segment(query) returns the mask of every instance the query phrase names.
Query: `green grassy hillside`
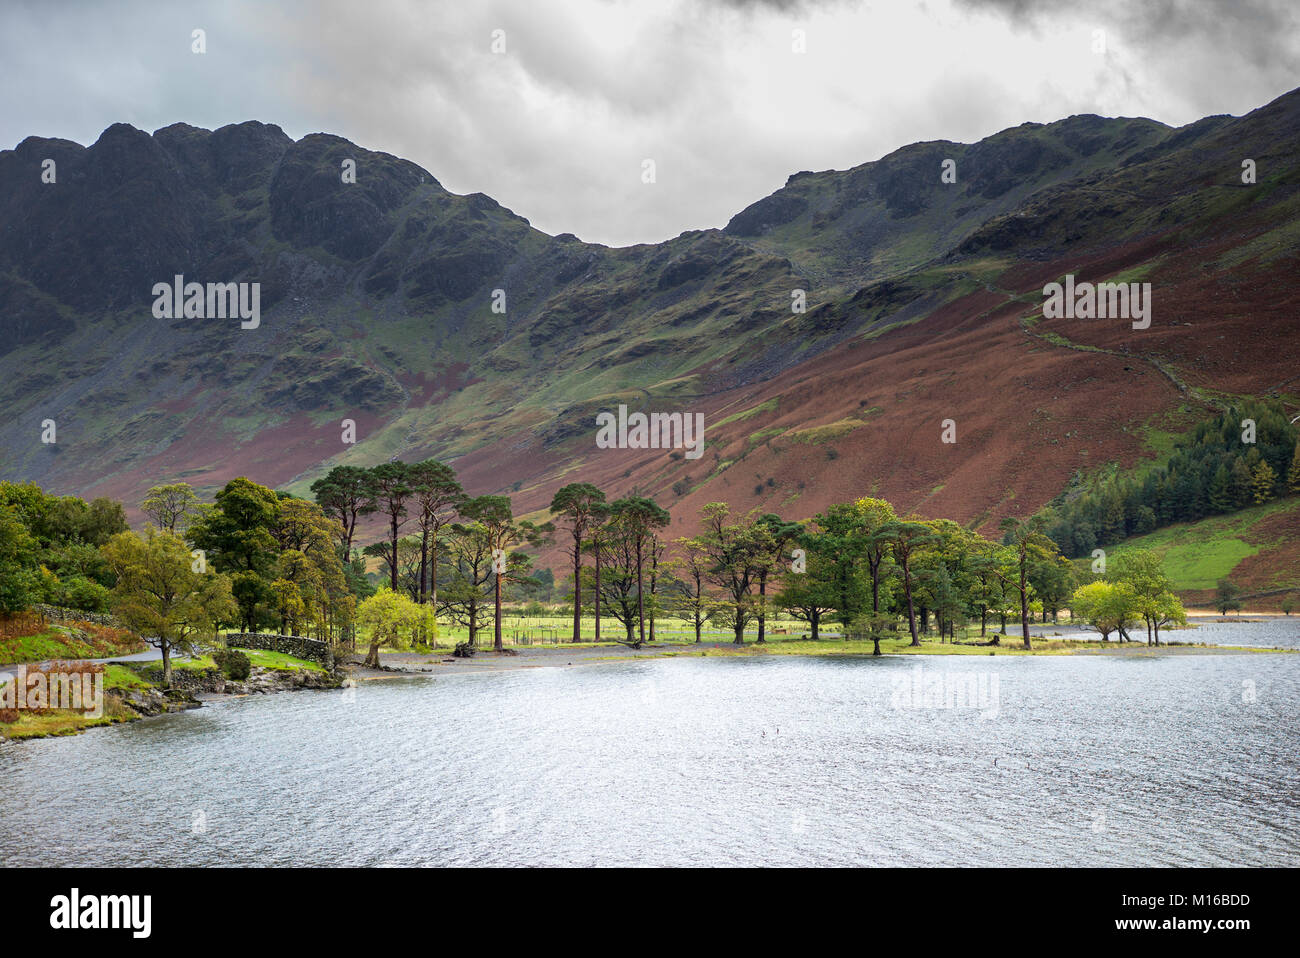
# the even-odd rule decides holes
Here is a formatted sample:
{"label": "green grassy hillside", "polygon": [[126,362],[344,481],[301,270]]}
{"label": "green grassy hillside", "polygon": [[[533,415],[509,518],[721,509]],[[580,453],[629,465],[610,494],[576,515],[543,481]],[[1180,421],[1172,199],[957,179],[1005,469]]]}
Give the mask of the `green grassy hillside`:
{"label": "green grassy hillside", "polygon": [[1271,608],[1282,600],[1281,590],[1300,590],[1300,497],[1291,497],[1235,513],[1171,526],[1144,536],[1131,538],[1108,552],[1112,556],[1131,549],[1150,549],[1163,556],[1165,569],[1187,601],[1208,602],[1219,579],[1228,578],[1250,595],[1265,593],[1247,604],[1253,608]]}

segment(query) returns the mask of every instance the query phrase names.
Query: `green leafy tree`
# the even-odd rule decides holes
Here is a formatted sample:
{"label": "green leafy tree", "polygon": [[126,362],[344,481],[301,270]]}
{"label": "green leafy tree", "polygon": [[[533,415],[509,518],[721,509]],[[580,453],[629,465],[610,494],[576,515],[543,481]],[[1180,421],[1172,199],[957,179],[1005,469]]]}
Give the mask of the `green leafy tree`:
{"label": "green leafy tree", "polygon": [[[808,540],[809,555],[816,555],[820,560],[811,566],[825,588],[820,594],[829,601],[834,617],[845,630],[862,613],[867,592],[867,551],[873,545],[888,549],[887,545],[880,536],[871,537],[863,532],[863,514],[851,503],[835,503],[813,518],[818,533]],[[878,599],[879,591],[873,580],[871,593]]]}
{"label": "green leafy tree", "polygon": [[704,587],[710,565],[710,561],[704,545],[698,538],[680,537],[674,541],[678,552],[666,565],[677,585],[671,592],[670,608],[693,628],[696,644],[701,642],[703,628],[713,614],[713,602]]}
{"label": "green leafy tree", "polygon": [[718,606],[716,615],[732,627],[735,645],[743,645],[744,628],[753,613],[753,590],[760,567],[767,562],[770,552],[765,533],[757,530],[753,511],[732,522],[730,508],[726,503],[714,502],[705,505],[702,511],[703,529],[699,538],[710,561],[709,576],[711,583],[722,590],[724,599]]}
{"label": "green leafy tree", "polygon": [[345,565],[352,561],[352,544],[359,519],[374,512],[376,507],[372,478],[369,470],[352,466],[336,466],[323,477],[313,482],[310,488],[322,510],[337,523],[336,534],[342,561]]}
{"label": "green leafy tree", "polygon": [[1121,643],[1127,639],[1127,628],[1138,618],[1137,597],[1132,588],[1127,582],[1114,582],[1099,580],[1079,587],[1075,590],[1070,599],[1070,606],[1073,617],[1083,621],[1097,630],[1104,641],[1109,641],[1110,633],[1119,632]]}
{"label": "green leafy tree", "polygon": [[[429,604],[436,610],[437,601],[437,541],[443,530],[454,521],[457,510],[467,497],[451,466],[431,459],[414,464],[410,469],[410,481],[413,492],[412,499],[419,536],[420,548],[418,599],[421,604]],[[434,625],[436,635],[436,611]]]}
{"label": "green leafy tree", "polygon": [[879,530],[878,535],[888,542],[903,586],[903,596],[911,638],[911,646],[917,647],[921,645],[917,626],[915,601],[916,579],[914,565],[919,555],[937,542],[931,526],[919,521],[907,519],[890,521]]}
{"label": "green leafy tree", "polygon": [[628,496],[610,503],[610,521],[617,527],[618,533],[628,542],[635,561],[637,607],[639,628],[637,645],[645,642],[645,606],[644,567],[647,554],[656,544],[658,530],[666,528],[670,521],[669,513],[652,500],[642,496]]}
{"label": "green leafy tree", "polygon": [[1147,625],[1149,645],[1154,643],[1153,629],[1157,628],[1158,619],[1170,607],[1165,596],[1172,593],[1172,587],[1158,554],[1151,550],[1127,550],[1117,555],[1111,565],[1108,578],[1116,582],[1124,582],[1131,586],[1136,597],[1136,608]]}
{"label": "green leafy tree", "polygon": [[[1001,546],[980,538],[973,544],[969,562],[969,578],[967,586],[967,600],[972,609],[980,614],[980,637],[987,636],[987,620],[990,612],[1002,613],[1007,605],[1006,586],[998,574],[998,567],[1004,551]],[[1001,631],[1005,634],[1005,619],[1003,615]]]}
{"label": "green leafy tree", "polygon": [[894,508],[887,500],[864,497],[855,500],[854,504],[857,520],[857,531],[864,540],[863,557],[867,564],[871,580],[872,596],[872,614],[881,615],[881,590],[891,549],[887,535],[882,534],[891,523],[897,520]]}
{"label": "green leafy tree", "polygon": [[1147,605],[1154,628],[1154,642],[1156,646],[1160,646],[1160,627],[1167,625],[1176,625],[1185,626],[1187,622],[1186,612],[1180,600],[1172,591],[1165,591],[1154,597]]}
{"label": "green leafy tree", "polygon": [[38,565],[38,544],[19,517],[18,509],[11,505],[0,505],[0,612],[12,613],[24,610],[35,601],[39,582],[37,571]]}
{"label": "green leafy tree", "polygon": [[485,626],[492,611],[492,593],[495,582],[493,547],[488,529],[478,521],[453,522],[439,546],[444,553],[443,565],[449,572],[446,585],[439,590],[439,609],[454,622],[467,628],[469,645],[476,646],[478,632]]}
{"label": "green leafy tree", "polygon": [[180,482],[153,486],[147,492],[141,504],[141,509],[159,529],[175,533],[179,524],[183,531],[189,517],[198,511],[199,500],[188,483]]}
{"label": "green leafy tree", "polygon": [[1049,556],[1032,564],[1029,571],[1030,580],[1035,592],[1043,606],[1044,622],[1049,613],[1055,623],[1060,609],[1066,603],[1078,584],[1073,565],[1053,549]]}
{"label": "green leafy tree", "polygon": [[981,537],[952,520],[940,519],[928,522],[935,536],[935,543],[926,556],[928,568],[924,583],[941,635],[955,636],[955,627],[958,620],[964,618],[968,610],[969,598],[976,580],[978,557],[985,541]]}
{"label": "green leafy tree", "polygon": [[550,505],[550,511],[561,523],[569,534],[570,542],[568,553],[573,565],[574,592],[572,642],[577,643],[581,637],[582,593],[582,563],[584,540],[593,526],[606,513],[606,498],[603,492],[589,483],[573,483],[561,487],[556,493]]}
{"label": "green leafy tree", "polygon": [[1233,462],[1229,470],[1230,474],[1233,509],[1240,509],[1249,505],[1254,493],[1254,480],[1251,467],[1244,458],[1238,456]]}
{"label": "green leafy tree", "polygon": [[1223,514],[1233,511],[1236,507],[1236,497],[1232,475],[1226,463],[1221,463],[1216,470],[1210,483],[1208,496],[1210,509],[1215,513]]}
{"label": "green leafy tree", "polygon": [[1004,543],[1008,550],[1007,562],[993,567],[995,573],[1011,590],[1014,598],[1018,599],[1023,643],[1025,650],[1032,649],[1029,627],[1031,601],[1034,596],[1030,573],[1031,566],[1043,562],[1055,562],[1058,552],[1056,544],[1042,532],[1044,520],[1040,515],[1023,520],[1012,517],[1005,518],[1000,526],[1004,533]]}
{"label": "green leafy tree", "polygon": [[[502,624],[502,608],[503,586],[506,582],[520,582],[527,578],[532,563],[527,556],[513,552],[518,545],[542,546],[553,529],[549,524],[537,525],[529,521],[513,519],[510,498],[505,496],[480,496],[463,502],[460,507],[460,514],[480,526],[486,536],[487,544],[493,557],[494,647],[499,652],[503,647]],[[512,552],[515,556],[514,564],[510,563]]]}
{"label": "green leafy tree", "polygon": [[229,619],[236,611],[229,579],[223,574],[199,571],[184,541],[176,535],[148,526],[143,537],[130,531],[116,534],[103,547],[104,554],[116,576],[112,600],[114,615],[125,625],[161,651],[165,686],[170,686],[172,673],[171,654],[175,652],[190,653],[197,635],[214,631],[218,624]]}
{"label": "green leafy tree", "polygon": [[400,529],[409,520],[408,503],[414,494],[410,467],[402,461],[395,460],[377,466],[370,470],[371,488],[376,511],[387,518],[389,530],[386,550],[382,554],[390,572],[390,590],[395,592],[399,591],[398,576],[399,567],[398,546]]}
{"label": "green leafy tree", "polygon": [[640,643],[635,634],[640,607],[637,574],[636,540],[625,524],[614,521],[612,512],[607,521],[591,533],[589,540],[595,560],[593,575],[593,598],[596,605],[597,637],[601,635],[599,629],[601,608],[619,621],[624,631],[624,638],[616,641],[636,648]]}
{"label": "green leafy tree", "polygon": [[237,603],[239,620],[246,631],[255,631],[259,623],[270,619],[272,597],[270,583],[273,579],[279,548],[273,532],[279,519],[280,501],[275,492],[242,476],[230,481],[216,495],[214,505],[203,510],[187,529],[185,537],[194,548],[203,551],[205,562],[216,571],[230,575],[230,587]]}
{"label": "green leafy tree", "polygon": [[1240,611],[1242,607],[1240,599],[1241,591],[1236,584],[1225,578],[1218,581],[1216,588],[1215,606],[1221,614],[1225,615],[1231,610]]}
{"label": "green leafy tree", "polygon": [[[610,510],[607,504],[597,509],[593,509],[587,524],[586,540],[582,548],[593,556],[593,566],[591,574],[593,587],[590,593],[592,597],[594,626],[594,641],[598,643],[601,639],[601,617],[603,556],[609,551],[616,534],[610,523]],[[578,573],[583,574],[584,570],[580,568]]]}
{"label": "green leafy tree", "polygon": [[792,543],[798,540],[803,531],[802,525],[794,522],[787,522],[777,515],[769,513],[758,518],[755,531],[763,536],[761,544],[766,550],[766,555],[761,555],[757,570],[757,603],[756,610],[757,630],[756,643],[765,643],[767,603],[767,587],[769,578],[782,575],[789,560],[788,553]]}
{"label": "green leafy tree", "polygon": [[782,587],[775,597],[776,605],[795,618],[808,623],[813,641],[819,640],[822,620],[835,611],[839,597],[833,557],[828,554],[826,538],[818,533],[804,531],[796,541],[805,554],[803,572],[793,571],[785,576]]}
{"label": "green leafy tree", "polygon": [[381,646],[402,647],[418,629],[422,621],[422,608],[406,595],[386,588],[382,588],[360,603],[356,614],[358,627],[369,632],[369,649],[363,664],[371,668],[380,668],[379,653]]}

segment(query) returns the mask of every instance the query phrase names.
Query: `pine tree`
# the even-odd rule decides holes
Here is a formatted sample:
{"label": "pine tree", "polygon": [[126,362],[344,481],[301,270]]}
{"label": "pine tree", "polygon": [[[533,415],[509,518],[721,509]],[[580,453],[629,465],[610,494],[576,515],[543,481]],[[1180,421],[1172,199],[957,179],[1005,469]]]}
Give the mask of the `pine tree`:
{"label": "pine tree", "polygon": [[1261,460],[1256,467],[1252,475],[1252,490],[1254,502],[1258,504],[1263,504],[1273,498],[1277,479],[1276,473],[1266,461]]}
{"label": "pine tree", "polygon": [[1123,502],[1116,487],[1110,486],[1101,505],[1101,520],[1100,525],[1105,541],[1110,542],[1117,542],[1125,538],[1126,526]]}
{"label": "pine tree", "polygon": [[1244,459],[1239,457],[1235,459],[1230,470],[1234,508],[1238,509],[1247,507],[1250,503],[1253,495],[1253,478],[1251,470]]}
{"label": "pine tree", "polygon": [[1212,511],[1219,514],[1231,512],[1235,506],[1235,500],[1231,476],[1226,464],[1221,464],[1215,473],[1209,488],[1209,504]]}
{"label": "pine tree", "polygon": [[1287,475],[1287,489],[1293,494],[1300,494],[1300,441],[1297,441],[1290,466]]}

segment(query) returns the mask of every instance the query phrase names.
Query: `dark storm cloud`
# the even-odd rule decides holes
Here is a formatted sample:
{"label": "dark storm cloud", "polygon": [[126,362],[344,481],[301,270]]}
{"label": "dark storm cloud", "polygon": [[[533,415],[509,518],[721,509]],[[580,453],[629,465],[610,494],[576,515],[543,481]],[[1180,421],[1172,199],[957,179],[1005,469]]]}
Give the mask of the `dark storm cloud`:
{"label": "dark storm cloud", "polygon": [[1100,25],[1113,24],[1134,44],[1151,51],[1192,41],[1209,60],[1217,49],[1229,52],[1243,67],[1270,73],[1295,87],[1299,63],[1296,40],[1300,27],[1300,4],[1293,0],[1086,0],[954,0],[959,7],[1002,15],[1013,25],[1036,29],[1065,14],[1090,17]]}
{"label": "dark storm cloud", "polygon": [[[324,130],[415,161],[455,192],[485,192],[546,230],[614,244],[660,240],[686,229],[724,225],[732,214],[775,189],[798,169],[850,168],[920,139],[974,140],[1028,120],[1046,122],[1074,113],[1145,115],[1176,125],[1210,113],[1246,112],[1295,86],[1298,37],[1292,3],[1245,0],[1243,4],[1122,3],[1117,0],[929,0],[922,4],[849,0],[477,0],[473,4],[448,0],[238,0],[165,3],[123,0],[116,3],[0,3],[0,150],[34,134],[91,142],[114,121],[151,131],[178,120],[210,128],[251,118],[279,124],[293,137]],[[1110,35],[1111,53],[1095,58],[1088,49],[1090,31],[1099,26]],[[190,53],[194,28],[207,30],[207,54]],[[657,162],[657,183],[645,185],[639,176],[645,159]],[[494,30],[505,30],[506,54],[489,50]],[[791,40],[794,30],[806,37],[806,53],[795,55]]]}

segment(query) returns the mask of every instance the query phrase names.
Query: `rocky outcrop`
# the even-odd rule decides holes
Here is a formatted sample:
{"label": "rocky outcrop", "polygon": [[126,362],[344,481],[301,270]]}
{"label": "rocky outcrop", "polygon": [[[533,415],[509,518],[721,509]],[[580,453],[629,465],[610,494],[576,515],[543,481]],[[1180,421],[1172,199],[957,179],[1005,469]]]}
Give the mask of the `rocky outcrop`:
{"label": "rocky outcrop", "polygon": [[[253,667],[247,680],[237,681],[229,679],[218,669],[173,669],[171,691],[192,695],[197,693],[241,695],[305,689],[333,689],[341,686],[344,677],[334,670],[322,671],[302,668],[294,669],[274,669],[262,667]],[[162,685],[162,669],[142,669],[139,676],[155,685]]]}
{"label": "rocky outcrop", "polygon": [[334,689],[342,686],[344,680],[342,675],[334,671],[325,672],[305,669],[279,670],[254,667],[247,681],[239,682],[226,680],[222,690],[227,694],[243,695],[312,689]]}
{"label": "rocky outcrop", "polygon": [[110,712],[119,713],[123,712],[132,713],[137,717],[145,717],[186,710],[201,707],[201,702],[188,692],[182,689],[161,690],[157,688],[133,689],[110,689],[105,693]]}

